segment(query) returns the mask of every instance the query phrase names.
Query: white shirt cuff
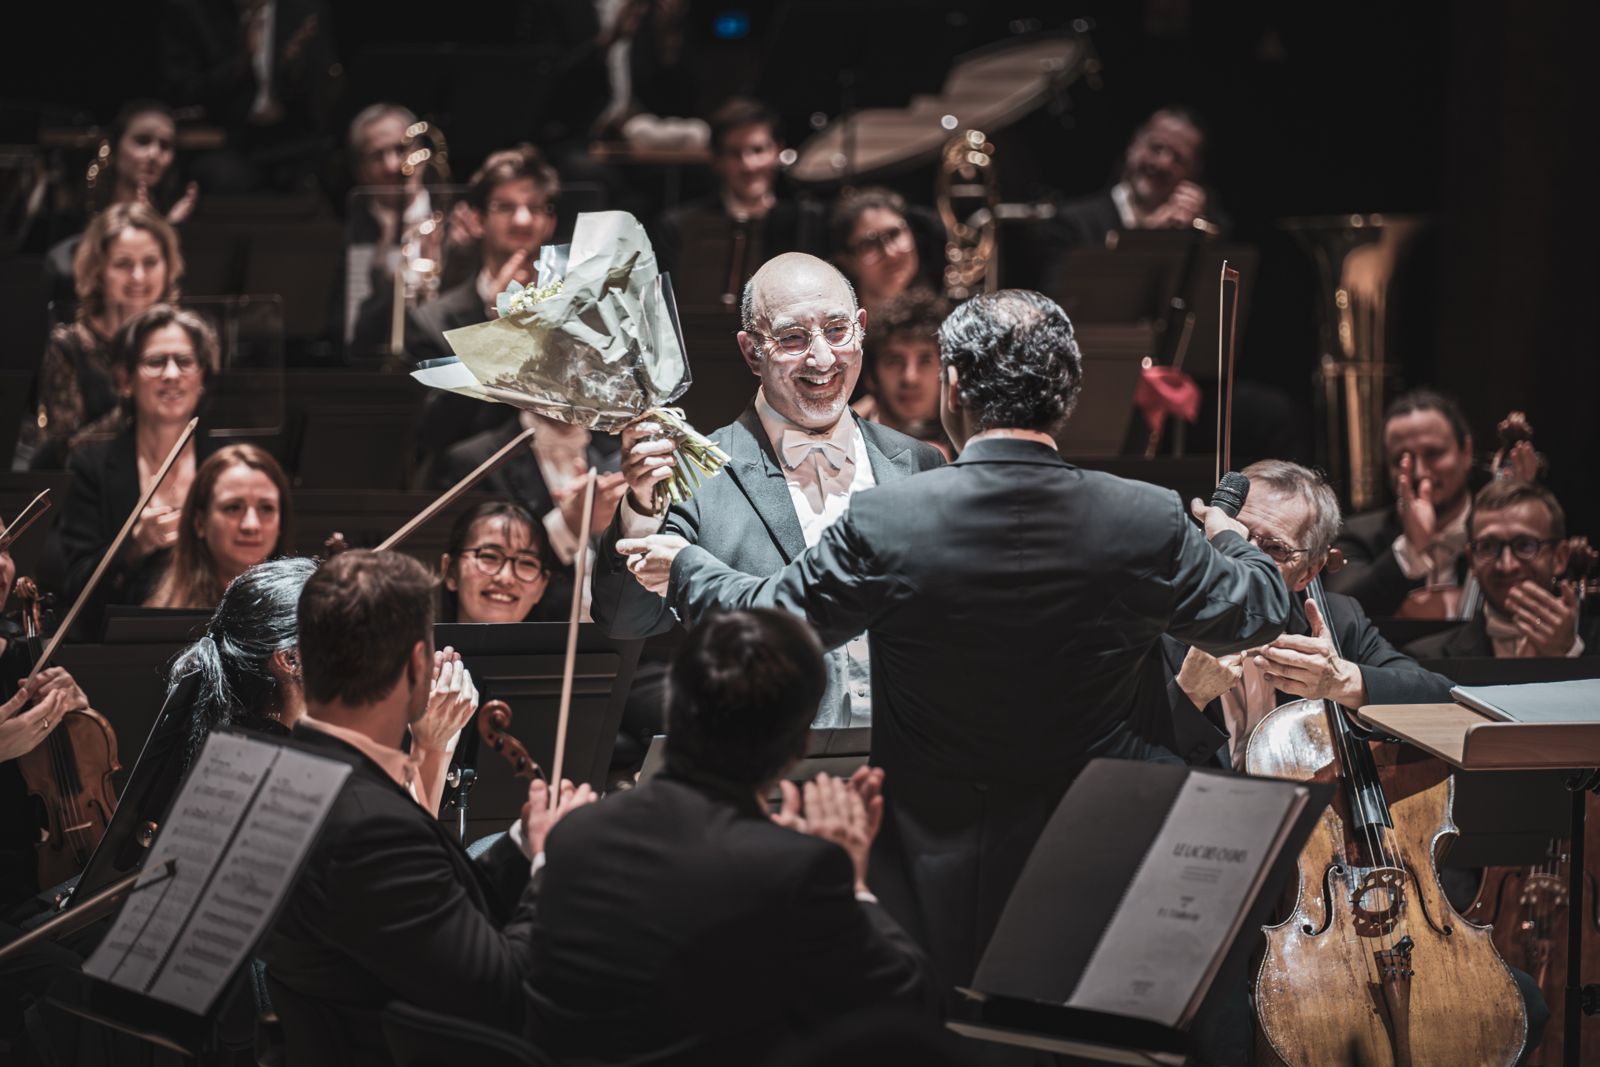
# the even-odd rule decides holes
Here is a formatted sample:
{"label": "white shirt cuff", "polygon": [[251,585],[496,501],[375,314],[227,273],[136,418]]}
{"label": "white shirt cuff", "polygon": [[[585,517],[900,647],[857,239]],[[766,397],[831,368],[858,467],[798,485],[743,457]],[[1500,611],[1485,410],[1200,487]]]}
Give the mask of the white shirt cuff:
{"label": "white shirt cuff", "polygon": [[542,521],[551,543],[552,548],[563,565],[570,565],[577,555],[577,535],[570,530],[559,506],[546,513]]}
{"label": "white shirt cuff", "polygon": [[632,493],[624,493],[619,509],[619,524],[622,535],[627,538],[642,538],[658,533],[664,524],[665,515],[642,514],[632,504]]}
{"label": "white shirt cuff", "polygon": [[530,854],[528,843],[525,836],[523,823],[520,819],[513,821],[508,830],[508,835],[521,852],[530,859],[535,858]]}
{"label": "white shirt cuff", "polygon": [[858,902],[875,904],[879,903],[878,899],[871,891],[862,889],[855,892],[855,898]]}
{"label": "white shirt cuff", "polygon": [[1426,554],[1416,552],[1403,534],[1395,539],[1392,549],[1395,558],[1403,574],[1409,579],[1415,581],[1428,577],[1432,569],[1431,561]]}
{"label": "white shirt cuff", "polygon": [[1586,646],[1581,636],[1575,635],[1573,644],[1566,654],[1566,658],[1577,658],[1583,655]]}

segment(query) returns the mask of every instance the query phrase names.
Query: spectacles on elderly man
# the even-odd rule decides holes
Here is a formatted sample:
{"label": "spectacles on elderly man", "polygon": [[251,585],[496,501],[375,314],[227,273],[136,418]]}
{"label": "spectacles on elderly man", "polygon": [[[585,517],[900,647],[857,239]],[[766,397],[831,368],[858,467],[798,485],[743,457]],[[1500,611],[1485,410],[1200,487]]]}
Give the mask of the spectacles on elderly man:
{"label": "spectacles on elderly man", "polygon": [[1251,534],[1248,540],[1254,544],[1265,554],[1279,564],[1286,564],[1301,555],[1308,554],[1310,549],[1291,546],[1271,536]]}
{"label": "spectacles on elderly man", "polygon": [[774,344],[784,353],[790,355],[802,355],[810,350],[815,336],[820,335],[829,347],[837,350],[847,347],[855,337],[858,321],[852,320],[833,320],[818,328],[810,329],[798,326],[786,327],[775,335],[771,335],[755,332],[755,336],[766,342]]}

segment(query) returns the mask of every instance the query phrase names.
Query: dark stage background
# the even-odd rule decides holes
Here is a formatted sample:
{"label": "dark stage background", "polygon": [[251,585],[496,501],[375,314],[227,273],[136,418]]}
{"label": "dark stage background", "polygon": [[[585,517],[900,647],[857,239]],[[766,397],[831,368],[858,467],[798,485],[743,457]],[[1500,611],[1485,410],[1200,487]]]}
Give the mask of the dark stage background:
{"label": "dark stage background", "polygon": [[[1374,211],[1427,214],[1437,223],[1406,270],[1405,294],[1392,311],[1392,349],[1408,385],[1431,383],[1461,397],[1485,449],[1495,421],[1511,407],[1525,407],[1552,462],[1550,479],[1580,533],[1600,530],[1588,460],[1600,450],[1600,430],[1591,412],[1600,394],[1593,325],[1597,277],[1594,130],[1597,7],[1577,0],[1525,3],[1310,5],[1162,0],[1126,4],[830,2],[693,3],[689,23],[698,57],[690,105],[705,110],[733,91],[756,92],[781,107],[796,143],[813,112],[834,115],[847,97],[868,105],[936,86],[953,55],[1015,34],[1090,19],[1102,69],[1098,90],[1079,80],[1060,104],[1035,113],[998,139],[1003,191],[1009,199],[1088,192],[1105,185],[1132,128],[1156,106],[1179,101],[1198,109],[1210,126],[1207,181],[1262,260],[1241,348],[1241,374],[1281,386],[1308,406],[1316,343],[1314,275],[1310,261],[1276,224],[1285,216]],[[538,48],[563,34],[581,3],[330,4],[323,10],[343,74],[331,130],[381,94],[396,97],[450,131],[456,172],[464,175],[492,148],[542,131],[525,128],[531,111],[560,109],[511,67],[463,63],[462,50]],[[162,95],[159,20],[179,4],[79,5],[35,5],[28,30],[13,28],[0,81],[0,142],[28,145],[41,127],[103,123],[129,97]],[[931,175],[904,174],[894,182],[919,202],[931,199]],[[730,40],[716,37],[718,18],[742,11],[749,32]],[[334,145],[324,181],[335,195],[342,165]],[[434,59],[396,63],[396,55],[429,51]]]}

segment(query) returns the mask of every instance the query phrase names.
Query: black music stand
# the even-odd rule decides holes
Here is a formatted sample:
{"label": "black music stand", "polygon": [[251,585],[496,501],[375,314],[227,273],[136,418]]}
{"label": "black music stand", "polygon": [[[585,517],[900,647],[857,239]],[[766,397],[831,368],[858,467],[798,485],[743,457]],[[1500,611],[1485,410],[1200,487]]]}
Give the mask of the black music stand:
{"label": "black music stand", "polygon": [[[1023,870],[968,989],[958,990],[969,1000],[947,1026],[965,1036],[1118,1063],[1179,1065],[1186,1061],[1187,1031],[1150,1019],[1069,1005],[1094,949],[1162,829],[1181,788],[1190,776],[1230,777],[1226,772],[1159,764],[1098,759],[1090,762],[1058,806]],[[1216,966],[1202,982],[1198,1015],[1225,993],[1215,981],[1217,975],[1246,973],[1245,965],[1294,871],[1302,848],[1334,793],[1331,783],[1282,783],[1307,789],[1308,800],[1290,822],[1246,912]]]}
{"label": "black music stand", "polygon": [[[453,647],[462,657],[483,702],[498,699],[510,704],[513,714],[509,733],[522,743],[547,775],[552,767],[568,624],[535,622],[507,624],[437,624],[434,629],[435,648]],[[609,639],[595,624],[583,624],[579,630],[572,704],[562,775],[578,784],[587,782],[597,790],[602,790],[642,642]],[[505,759],[480,747],[476,716],[465,728],[455,758],[456,769],[470,768],[474,773],[468,796],[467,839],[504,829],[517,818],[527,795],[526,782],[515,777]]]}

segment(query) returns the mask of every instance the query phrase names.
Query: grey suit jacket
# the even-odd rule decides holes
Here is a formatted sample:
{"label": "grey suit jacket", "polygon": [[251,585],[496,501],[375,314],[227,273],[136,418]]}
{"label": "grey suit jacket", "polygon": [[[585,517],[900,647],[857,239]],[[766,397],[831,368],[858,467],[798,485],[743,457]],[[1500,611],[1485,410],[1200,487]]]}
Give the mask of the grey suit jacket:
{"label": "grey suit jacket", "polygon": [[[780,463],[752,405],[734,422],[710,435],[731,459],[721,475],[703,484],[687,502],[670,508],[662,532],[680,535],[737,571],[763,577],[778,572],[807,548]],[[677,620],[664,599],[640,586],[614,549],[620,534],[620,518],[607,530],[594,564],[591,615],[607,634],[618,639],[638,639],[668,631]],[[938,450],[903,434],[860,418],[856,419],[877,485],[889,484],[944,463]],[[839,649],[828,653],[828,685],[814,725],[821,727],[842,726],[847,720],[845,650]]]}

